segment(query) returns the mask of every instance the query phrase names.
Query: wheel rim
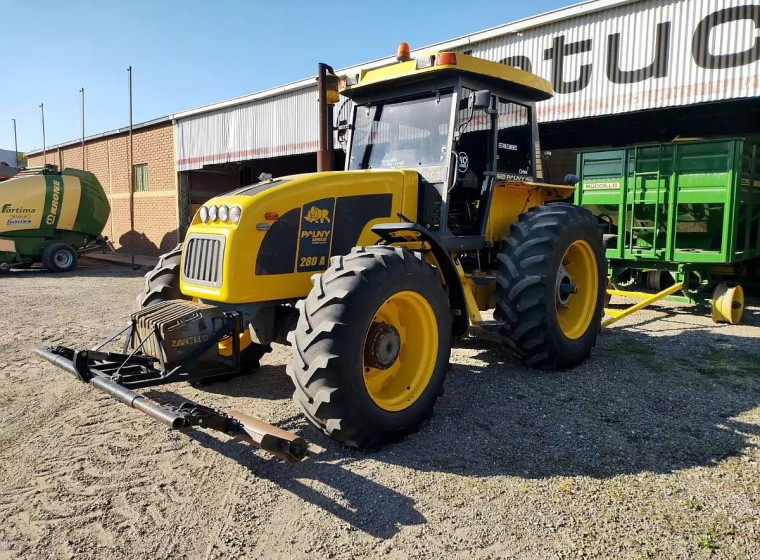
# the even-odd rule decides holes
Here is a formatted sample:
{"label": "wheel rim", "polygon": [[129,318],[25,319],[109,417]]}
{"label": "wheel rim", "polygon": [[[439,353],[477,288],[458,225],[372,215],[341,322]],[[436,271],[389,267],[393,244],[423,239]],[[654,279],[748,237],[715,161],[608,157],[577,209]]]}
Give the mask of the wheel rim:
{"label": "wheel rim", "polygon": [[566,337],[572,339],[580,338],[587,330],[594,317],[598,292],[598,267],[593,249],[589,243],[584,240],[577,240],[570,245],[564,255],[557,276],[555,291],[555,303],[558,322],[561,330]]}
{"label": "wheel rim", "polygon": [[726,322],[732,324],[739,324],[743,315],[744,305],[744,299],[743,288],[739,285],[730,288],[725,284],[721,284],[714,290],[712,305],[712,317],[714,322]]}
{"label": "wheel rim", "polygon": [[369,395],[377,406],[388,411],[398,411],[406,409],[418,400],[430,382],[436,364],[438,345],[438,331],[435,313],[429,303],[421,294],[411,291],[403,291],[390,296],[378,309],[365,336],[362,364],[365,385]]}
{"label": "wheel rim", "polygon": [[73,261],[73,257],[69,251],[63,249],[56,252],[54,256],[54,261],[56,265],[60,268],[67,268],[71,265]]}

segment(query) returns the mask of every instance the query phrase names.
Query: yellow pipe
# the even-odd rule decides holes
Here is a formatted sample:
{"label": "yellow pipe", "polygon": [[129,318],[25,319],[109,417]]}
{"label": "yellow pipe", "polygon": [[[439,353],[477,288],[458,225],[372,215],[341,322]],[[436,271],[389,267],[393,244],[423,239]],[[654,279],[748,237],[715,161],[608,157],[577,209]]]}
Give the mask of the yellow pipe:
{"label": "yellow pipe", "polygon": [[638,292],[621,290],[609,289],[606,291],[609,295],[642,299],[646,299],[650,298],[654,294],[643,292]]}
{"label": "yellow pipe", "polygon": [[[642,301],[622,311],[609,311],[605,309],[605,314],[611,316],[602,321],[602,328],[606,327],[629,315],[634,313],[663,298],[683,289],[683,282],[678,282],[672,286],[655,294],[646,294],[639,292],[627,292],[616,290],[607,290],[610,295],[619,295],[629,297],[642,297]],[[648,299],[643,299],[643,295]]]}

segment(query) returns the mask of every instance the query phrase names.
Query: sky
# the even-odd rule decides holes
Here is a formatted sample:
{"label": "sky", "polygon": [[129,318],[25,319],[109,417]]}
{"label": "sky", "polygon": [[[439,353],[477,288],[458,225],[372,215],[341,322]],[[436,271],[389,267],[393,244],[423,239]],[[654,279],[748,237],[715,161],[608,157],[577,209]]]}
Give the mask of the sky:
{"label": "sky", "polygon": [[40,104],[44,104],[47,146],[81,138],[80,89],[85,89],[85,132],[88,136],[129,125],[127,66],[133,66],[134,123],[138,123],[313,76],[319,61],[338,69],[394,54],[398,42],[407,41],[413,49],[575,4],[578,0],[438,0],[391,0],[328,2],[298,0],[24,0],[0,0],[0,139],[0,148],[14,150],[13,119],[17,122],[19,151],[42,148]]}

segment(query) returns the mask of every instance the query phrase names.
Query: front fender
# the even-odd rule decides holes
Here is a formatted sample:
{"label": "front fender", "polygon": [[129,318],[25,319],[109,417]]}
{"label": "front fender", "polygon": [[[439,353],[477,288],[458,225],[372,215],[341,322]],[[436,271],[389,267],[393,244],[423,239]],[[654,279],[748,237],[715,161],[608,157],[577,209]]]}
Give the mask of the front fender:
{"label": "front fender", "polygon": [[469,322],[463,285],[456,268],[449,255],[443,248],[435,237],[425,228],[419,224],[406,222],[408,223],[393,223],[379,224],[372,227],[372,232],[376,234],[388,244],[414,243],[423,242],[428,244],[433,257],[439,269],[448,290],[449,300],[453,318],[452,323],[452,335],[457,336],[462,336],[466,334],[469,328]]}

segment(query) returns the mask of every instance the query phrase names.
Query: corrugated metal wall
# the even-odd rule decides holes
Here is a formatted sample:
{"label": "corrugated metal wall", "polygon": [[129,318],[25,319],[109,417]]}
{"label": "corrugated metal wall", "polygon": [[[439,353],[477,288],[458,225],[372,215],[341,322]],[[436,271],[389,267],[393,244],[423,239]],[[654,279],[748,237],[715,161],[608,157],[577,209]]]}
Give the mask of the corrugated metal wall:
{"label": "corrugated metal wall", "polygon": [[255,101],[177,120],[176,126],[177,170],[199,169],[205,165],[314,152],[317,148],[317,116],[316,87],[307,87],[302,89]]}
{"label": "corrugated metal wall", "polygon": [[[510,60],[552,81],[557,92],[554,98],[539,105],[539,121],[547,122],[734,98],[757,96],[760,91],[760,68],[756,59],[760,53],[756,37],[760,22],[760,2],[743,0],[659,0],[640,2],[557,23],[510,36],[495,38],[460,50],[471,49],[473,55],[498,61]],[[730,56],[747,51],[746,55]]]}
{"label": "corrugated metal wall", "polygon": [[[538,120],[547,122],[728,99],[759,96],[760,92],[760,0],[643,0],[618,7],[474,43],[458,45],[455,50],[521,67],[551,80],[557,92],[555,98],[539,105]],[[177,157],[179,170],[198,168],[205,164],[277,156],[316,151],[316,86],[308,86],[302,89],[230,108],[177,119]]]}

